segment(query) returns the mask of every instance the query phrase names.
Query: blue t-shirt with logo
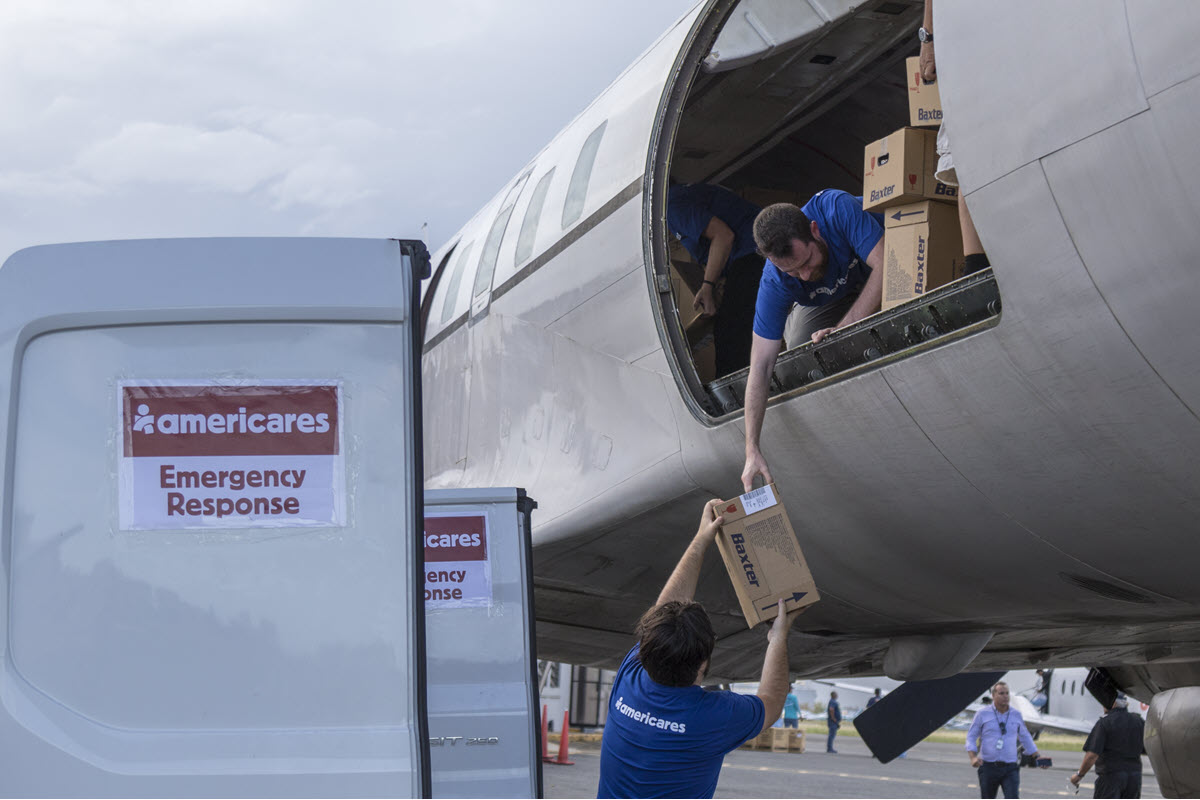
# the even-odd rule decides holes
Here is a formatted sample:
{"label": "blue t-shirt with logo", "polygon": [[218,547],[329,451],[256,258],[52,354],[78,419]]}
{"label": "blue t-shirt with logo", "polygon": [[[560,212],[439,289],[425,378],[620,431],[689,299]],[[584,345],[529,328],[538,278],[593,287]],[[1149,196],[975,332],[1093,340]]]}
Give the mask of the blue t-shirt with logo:
{"label": "blue t-shirt with logo", "polygon": [[757,251],[753,236],[753,224],[760,208],[721,187],[707,184],[673,185],[668,190],[667,225],[699,265],[707,264],[710,242],[704,233],[713,216],[719,219],[733,231],[734,238],[729,262]]}
{"label": "blue t-shirt with logo", "polygon": [[859,293],[872,272],[865,260],[883,235],[883,214],[863,211],[861,198],[840,190],[828,189],[817,194],[801,209],[808,218],[817,223],[819,233],[830,251],[824,280],[810,282],[789,276],[770,261],[766,261],[759,288],[753,332],[766,339],[778,340],[782,338],[787,317],[793,304],[820,306],[839,300],[849,292]]}
{"label": "blue t-shirt with logo", "polygon": [[624,659],[614,680],[602,742],[598,798],[664,797],[707,798],[714,795],[724,755],[762,731],[765,714],[764,703],[756,696],[723,691],[709,692],[697,686],[671,687],[655,683],[642,668],[636,644]]}

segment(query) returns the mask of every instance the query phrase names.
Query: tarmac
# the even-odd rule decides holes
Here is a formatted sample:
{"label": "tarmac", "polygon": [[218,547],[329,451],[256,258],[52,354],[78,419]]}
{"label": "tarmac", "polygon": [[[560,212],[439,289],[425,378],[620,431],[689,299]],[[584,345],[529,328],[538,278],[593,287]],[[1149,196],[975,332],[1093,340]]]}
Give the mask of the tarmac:
{"label": "tarmac", "polygon": [[[883,764],[874,759],[860,739],[840,736],[835,744],[838,754],[823,753],[824,737],[819,740],[810,735],[807,742],[818,746],[802,754],[738,750],[726,756],[715,796],[719,798],[979,798],[976,771],[970,767],[962,745],[924,742],[909,751],[906,758]],[[599,774],[599,741],[569,741],[571,765],[543,764],[544,797],[550,798],[595,798]],[[1080,766],[1081,751],[1045,751],[1055,764],[1049,769],[1021,769],[1020,794],[1026,798],[1092,797],[1095,771],[1084,777],[1079,794],[1068,788],[1068,778]],[[1147,759],[1143,757],[1143,798],[1162,798]],[[557,752],[552,743],[551,756]]]}

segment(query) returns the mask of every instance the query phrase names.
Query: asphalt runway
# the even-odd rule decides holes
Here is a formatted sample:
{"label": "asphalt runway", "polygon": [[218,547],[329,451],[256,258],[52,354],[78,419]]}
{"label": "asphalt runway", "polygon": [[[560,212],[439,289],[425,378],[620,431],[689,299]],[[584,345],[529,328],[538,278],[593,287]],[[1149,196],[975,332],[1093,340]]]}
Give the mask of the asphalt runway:
{"label": "asphalt runway", "polygon": [[[907,757],[884,765],[873,759],[860,739],[840,736],[835,745],[839,754],[824,754],[822,736],[818,749],[799,754],[738,750],[726,756],[716,794],[716,798],[777,797],[800,798],[979,798],[975,769],[971,768],[961,745],[924,742],[910,750]],[[595,798],[599,772],[599,744],[583,743],[571,747],[572,766],[544,764],[544,793],[547,798]],[[1021,769],[1021,796],[1027,798],[1092,797],[1095,771],[1085,776],[1078,796],[1068,789],[1068,778],[1080,764],[1082,752],[1045,751],[1055,761],[1052,769]],[[1147,759],[1143,756],[1143,798],[1162,798]]]}

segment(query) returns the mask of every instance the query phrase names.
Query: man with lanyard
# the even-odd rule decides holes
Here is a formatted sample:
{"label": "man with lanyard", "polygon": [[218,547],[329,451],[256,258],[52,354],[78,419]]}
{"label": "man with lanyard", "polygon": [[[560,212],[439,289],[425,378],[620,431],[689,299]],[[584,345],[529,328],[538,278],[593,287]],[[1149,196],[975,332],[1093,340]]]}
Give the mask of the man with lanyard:
{"label": "man with lanyard", "polygon": [[773,725],[782,709],[789,685],[787,644],[788,628],[799,612],[784,613],[783,600],[778,603],[778,615],[767,634],[768,641],[757,695],[742,695],[726,691],[706,691],[701,687],[715,643],[715,634],[705,610],[692,600],[705,555],[724,519],[715,512],[722,501],[713,499],[705,507],[699,529],[663,588],[655,604],[637,623],[638,642],[627,654],[614,679],[602,742],[598,797],[673,797],[710,798],[714,795],[724,755]]}
{"label": "man with lanyard", "polygon": [[1034,759],[1040,755],[1019,711],[1011,708],[1009,686],[1002,681],[992,687],[992,704],[977,712],[967,733],[966,748],[972,766],[977,767],[981,798],[996,798],[997,788],[1002,788],[1005,798],[1019,798],[1019,774],[1018,741]]}
{"label": "man with lanyard", "polygon": [[[752,327],[759,284],[763,269],[763,258],[757,253],[753,233],[753,222],[761,208],[718,186],[701,184],[684,185],[674,184],[668,189],[667,225],[699,265],[704,267],[703,282],[692,305],[705,316],[716,316],[713,326],[716,376],[733,373],[747,366],[750,360]],[[724,288],[719,310],[715,290],[723,280]]]}
{"label": "man with lanyard", "polygon": [[[884,253],[882,215],[863,211],[861,198],[829,188],[815,195],[802,209],[785,202],[766,207],[754,221],[754,236],[758,249],[768,260],[764,267],[756,304],[749,372],[745,395],[746,460],[742,478],[746,492],[751,490],[755,475],[762,475],[766,484],[773,481],[759,445],[770,380],[787,326],[789,347],[797,346],[810,340],[817,344],[830,332],[858,321],[880,310]],[[794,305],[801,306],[790,321],[788,315]]]}
{"label": "man with lanyard", "polygon": [[1097,777],[1093,797],[1098,798],[1139,798],[1141,793],[1144,720],[1138,715],[1128,712],[1126,697],[1118,693],[1109,711],[1096,722],[1083,747],[1085,753],[1080,769],[1069,779],[1076,787],[1092,766],[1096,766]]}

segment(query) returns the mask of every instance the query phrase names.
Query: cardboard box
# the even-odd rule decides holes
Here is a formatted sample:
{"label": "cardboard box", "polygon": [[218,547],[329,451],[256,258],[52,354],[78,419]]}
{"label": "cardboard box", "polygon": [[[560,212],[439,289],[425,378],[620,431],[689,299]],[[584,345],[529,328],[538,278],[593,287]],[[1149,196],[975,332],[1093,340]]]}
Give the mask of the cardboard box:
{"label": "cardboard box", "polygon": [[963,276],[964,259],[957,207],[947,203],[924,201],[888,209],[885,214],[884,253],[884,269],[882,291],[882,309],[889,309]]}
{"label": "cardboard box", "polygon": [[866,146],[864,154],[863,206],[865,210],[881,210],[892,206],[909,204],[925,199],[956,200],[958,189],[938,182],[933,175],[937,164],[936,131],[907,126]]}
{"label": "cardboard box", "polygon": [[927,83],[921,78],[919,56],[906,59],[906,64],[910,118],[910,126],[928,126],[939,127],[942,121],[942,111],[937,81]]}
{"label": "cardboard box", "polygon": [[760,622],[773,619],[777,614],[777,601],[783,598],[787,612],[806,607],[818,601],[819,595],[783,504],[779,499],[773,483],[722,503],[718,510],[725,519],[716,540],[748,625],[751,629]]}
{"label": "cardboard box", "polygon": [[794,752],[801,753],[805,752],[805,733],[792,730],[788,745],[788,752]]}
{"label": "cardboard box", "polygon": [[789,742],[792,731],[786,728],[771,728],[772,738],[772,744],[771,748],[772,752],[788,752],[789,748]]}

